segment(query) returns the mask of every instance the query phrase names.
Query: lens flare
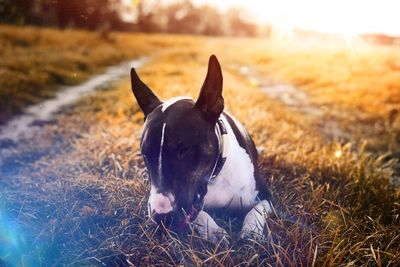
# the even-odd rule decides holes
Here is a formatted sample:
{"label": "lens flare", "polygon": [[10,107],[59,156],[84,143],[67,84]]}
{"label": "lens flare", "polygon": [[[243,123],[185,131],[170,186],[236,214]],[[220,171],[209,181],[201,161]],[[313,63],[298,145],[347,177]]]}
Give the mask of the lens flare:
{"label": "lens flare", "polygon": [[19,226],[16,221],[9,218],[4,212],[5,211],[0,210],[0,265],[11,266],[40,266],[40,254],[38,248],[33,248],[29,241],[28,236]]}

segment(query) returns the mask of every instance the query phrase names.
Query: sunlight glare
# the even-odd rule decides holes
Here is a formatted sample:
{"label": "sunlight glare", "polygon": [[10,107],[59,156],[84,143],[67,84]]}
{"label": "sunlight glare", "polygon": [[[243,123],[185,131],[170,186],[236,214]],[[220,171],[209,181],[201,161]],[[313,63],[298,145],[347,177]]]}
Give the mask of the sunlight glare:
{"label": "sunlight glare", "polygon": [[334,154],[336,158],[340,158],[342,156],[343,152],[340,150],[336,150]]}
{"label": "sunlight glare", "polygon": [[244,2],[239,0],[223,0],[219,1],[203,0],[193,0],[199,4],[211,4],[223,10],[226,10],[234,6],[242,7],[248,10],[261,23],[269,23],[276,27],[287,30],[294,29],[300,29],[316,31],[328,33],[338,33],[346,35],[352,35],[366,33],[383,33],[393,35],[400,35],[400,18],[397,11],[400,10],[400,1],[392,0],[354,0],[350,1],[342,0],[299,0],[295,1],[291,0],[268,0],[264,1],[254,0],[248,0]]}

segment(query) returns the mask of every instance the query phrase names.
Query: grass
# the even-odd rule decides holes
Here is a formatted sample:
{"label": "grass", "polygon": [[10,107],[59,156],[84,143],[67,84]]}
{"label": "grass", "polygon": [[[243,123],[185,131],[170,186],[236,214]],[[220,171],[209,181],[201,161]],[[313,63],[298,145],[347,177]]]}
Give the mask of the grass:
{"label": "grass", "polygon": [[[230,245],[213,244],[193,234],[181,237],[171,233],[164,233],[146,217],[149,183],[139,149],[139,141],[143,118],[132,96],[128,79],[83,99],[72,109],[47,126],[34,140],[22,142],[7,151],[10,166],[2,166],[2,211],[17,222],[20,235],[25,235],[28,241],[23,250],[30,252],[20,262],[35,261],[48,265],[226,265],[319,266],[364,265],[395,266],[400,264],[400,191],[396,184],[398,177],[399,129],[397,112],[398,104],[386,101],[397,98],[396,80],[399,74],[395,56],[399,48],[367,46],[359,50],[358,61],[353,61],[354,51],[343,46],[325,47],[321,45],[310,48],[280,40],[217,38],[205,38],[188,36],[140,35],[140,46],[136,43],[138,35],[115,35],[126,39],[126,47],[137,45],[136,55],[149,54],[152,60],[139,70],[141,77],[163,100],[178,95],[186,95],[196,98],[205,75],[208,56],[213,53],[218,55],[224,71],[224,93],[227,109],[245,124],[258,146],[265,147],[260,162],[261,173],[272,191],[275,202],[275,213],[268,218],[265,241],[241,240],[237,237],[240,221],[219,214],[217,222],[230,232]],[[251,79],[240,74],[238,66],[251,66],[259,79],[271,83],[292,83],[308,94],[312,106],[324,109],[323,116],[311,116],[266,95]],[[322,126],[332,120],[346,135],[334,138],[326,132]],[[30,29],[45,34],[48,30]],[[7,235],[19,235],[16,231]]]}
{"label": "grass", "polygon": [[[398,81],[400,77],[400,62],[397,57],[398,47],[384,47],[368,45],[355,38],[350,43],[344,42],[336,44],[314,45],[293,48],[293,44],[277,44],[275,53],[263,54],[250,53],[250,57],[257,61],[258,70],[265,76],[273,73],[274,79],[287,82],[296,85],[310,96],[312,105],[322,108],[328,117],[341,122],[341,128],[370,141],[368,146],[372,149],[394,153],[398,157],[400,119],[398,115],[399,110],[400,88]],[[383,134],[386,138],[381,138]]]}
{"label": "grass", "polygon": [[127,34],[111,33],[106,35],[101,32],[94,32],[65,30],[39,29],[32,27],[16,28],[12,26],[0,25],[0,75],[0,123],[4,123],[13,114],[22,112],[27,105],[37,103],[46,98],[52,97],[61,86],[76,84],[88,78],[89,75],[102,71],[105,67],[143,55],[153,52],[165,46],[183,45],[191,40],[183,38],[177,42],[164,37],[164,42],[159,42],[156,36],[152,37],[139,34],[128,36]]}

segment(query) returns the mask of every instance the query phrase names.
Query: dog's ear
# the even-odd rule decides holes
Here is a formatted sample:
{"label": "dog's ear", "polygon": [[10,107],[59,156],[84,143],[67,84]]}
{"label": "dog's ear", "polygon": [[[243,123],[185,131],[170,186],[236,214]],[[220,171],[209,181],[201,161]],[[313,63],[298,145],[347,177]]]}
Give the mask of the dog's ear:
{"label": "dog's ear", "polygon": [[222,94],[223,79],[222,74],[221,67],[215,55],[212,55],[209,60],[208,71],[206,77],[195,105],[196,108],[200,109],[205,118],[210,121],[214,123],[217,121],[224,108],[224,100]]}
{"label": "dog's ear", "polygon": [[155,108],[161,104],[161,102],[148,86],[143,83],[138,76],[134,68],[132,68],[131,71],[131,84],[132,90],[137,101],[145,116],[146,116],[152,112]]}

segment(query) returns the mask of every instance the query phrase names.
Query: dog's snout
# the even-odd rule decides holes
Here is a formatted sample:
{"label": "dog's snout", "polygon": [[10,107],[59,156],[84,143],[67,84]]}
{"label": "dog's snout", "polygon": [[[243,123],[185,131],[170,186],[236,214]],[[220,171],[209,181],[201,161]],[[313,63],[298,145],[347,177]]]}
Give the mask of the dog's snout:
{"label": "dog's snout", "polygon": [[173,211],[174,209],[174,196],[170,193],[166,194],[160,193],[158,193],[156,189],[152,187],[148,203],[149,207],[149,211],[152,215],[152,213],[159,214],[167,214]]}

